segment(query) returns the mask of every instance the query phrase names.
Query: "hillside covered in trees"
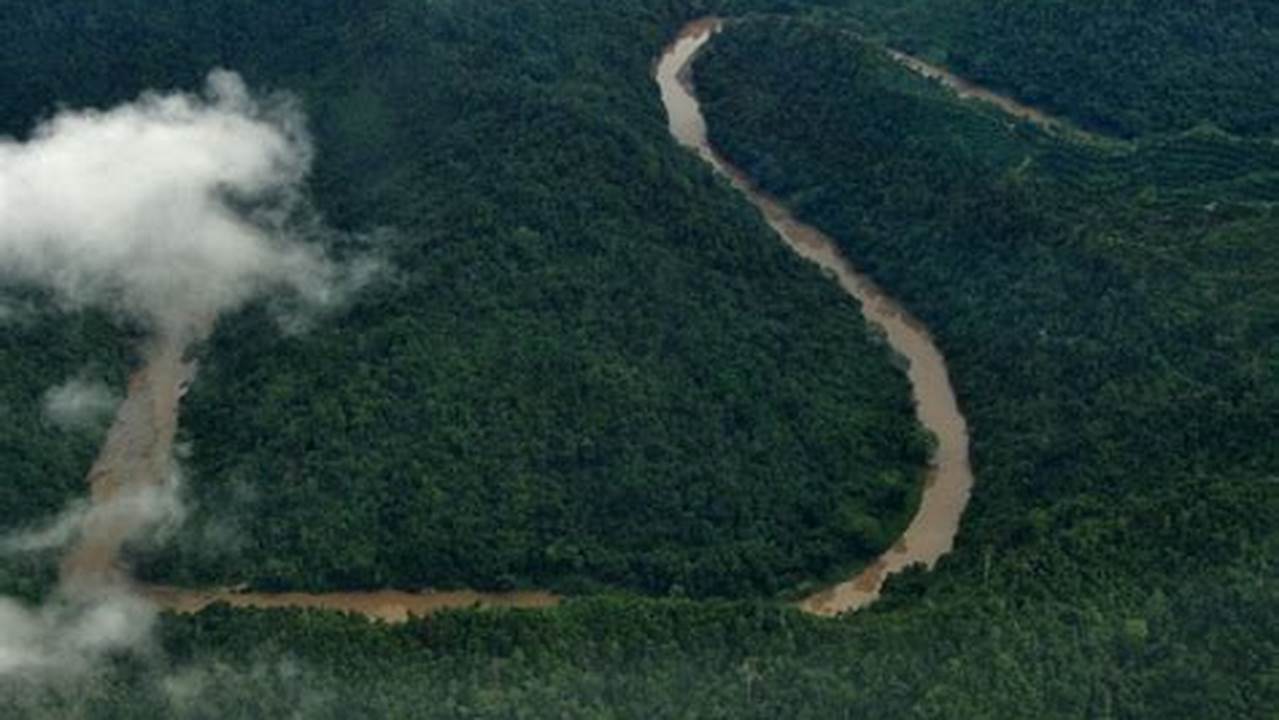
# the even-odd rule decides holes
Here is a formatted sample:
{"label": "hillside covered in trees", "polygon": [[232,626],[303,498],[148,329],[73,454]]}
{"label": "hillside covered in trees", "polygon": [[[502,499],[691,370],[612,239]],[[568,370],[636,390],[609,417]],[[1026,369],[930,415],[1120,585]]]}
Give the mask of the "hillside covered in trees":
{"label": "hillside covered in trees", "polygon": [[1279,311],[1274,236],[1279,224],[1270,208],[1279,195],[1233,194],[1230,190],[1255,174],[1279,167],[1273,144],[1191,132],[1114,148],[1058,139],[963,108],[935,88],[893,89],[882,78],[906,73],[875,49],[817,25],[763,21],[733,26],[698,67],[713,138],[767,187],[844,243],[847,253],[917,310],[945,348],[974,431],[976,473],[984,482],[965,525],[966,541],[1002,551],[1026,544],[1035,565],[1060,563],[1080,580],[1093,567],[1108,575],[1124,565],[1137,572],[1156,566],[1177,577],[1209,571],[1270,537],[1273,478],[1279,460],[1271,429],[1279,403],[1276,345]]}
{"label": "hillside covered in trees", "polygon": [[[44,18],[11,35],[30,44],[4,62],[84,63],[84,101],[108,102],[147,86],[194,84],[202,62],[239,62],[251,81],[303,91],[321,149],[316,200],[341,227],[385,232],[398,277],[300,335],[280,337],[265,306],[221,322],[185,413],[199,510],[176,552],[146,560],[152,575],[196,581],[246,576],[261,585],[346,586],[434,577],[463,582],[627,587],[650,594],[753,595],[737,601],[611,595],[572,599],[552,611],[456,611],[394,627],[319,612],[210,609],[194,617],[165,616],[152,652],[123,656],[73,687],[38,692],[0,680],[0,704],[20,716],[352,717],[1270,717],[1279,700],[1279,358],[1279,158],[1261,116],[1224,93],[1192,104],[1165,93],[1119,94],[1092,63],[1078,22],[1102,24],[1131,4],[973,3],[731,3],[542,1],[524,4],[402,3],[291,10],[249,24],[244,7],[200,15],[209,32],[190,36],[178,19],[119,24],[157,28],[135,56],[38,53],[62,27]],[[845,252],[930,327],[945,353],[972,432],[976,488],[955,550],[934,571],[894,577],[880,603],[851,617],[820,621],[763,596],[831,569],[839,551],[891,541],[928,446],[911,422],[906,384],[883,348],[859,328],[854,307],[781,248],[732,189],[668,140],[652,74],[652,59],[685,19],[765,10],[728,25],[696,66],[696,84],[717,146],[803,217],[838,239]],[[1045,105],[1105,134],[1084,141],[1023,125],[910,74],[875,43],[911,34],[929,54],[967,32],[1009,45],[1051,35],[1052,69],[1036,54],[991,60],[1005,89],[1024,77],[1084,78],[1093,106],[1057,80]],[[1237,2],[1175,37],[1184,57],[1157,70],[1172,83],[1229,89],[1240,68],[1215,58],[1207,38],[1234,37],[1230,53],[1276,61],[1265,32],[1235,32],[1239,13],[1266,21],[1265,2]],[[75,372],[81,351],[114,369],[129,345],[99,318],[63,323],[58,334],[15,336],[8,359],[43,384]],[[69,88],[26,85],[11,92],[30,108],[74,96]],[[1172,11],[1153,8],[1124,22],[1162,38]],[[39,393],[15,379],[5,401],[30,418]],[[62,349],[47,368],[21,359],[36,342]],[[738,505],[688,504],[728,482]],[[93,455],[88,441],[76,456],[50,455],[65,474]],[[77,486],[71,477],[39,502],[50,510]],[[1140,52],[1105,46],[1116,62],[1136,63]],[[1022,18],[1018,36],[984,12]],[[881,527],[831,505],[837,496]],[[678,458],[666,475],[639,471]]]}
{"label": "hillside covered in trees", "polygon": [[[558,26],[555,3],[299,3],[269,11],[244,6],[128,2],[87,9],[76,3],[27,4],[6,13],[6,74],[4,128],[17,136],[56,105],[107,105],[151,88],[195,87],[209,67],[235,68],[253,88],[296,92],[317,140],[314,199],[329,220],[381,256],[388,270],[345,310],[300,333],[282,334],[265,304],[222,321],[202,352],[201,374],[185,404],[182,428],[193,450],[187,470],[193,515],[167,553],[144,562],[146,576],[171,582],[307,589],[546,586],[580,590],[613,585],[661,595],[767,596],[814,578],[832,577],[887,548],[910,516],[930,443],[915,423],[905,376],[841,292],[777,244],[761,223],[669,141],[647,70],[654,51],[675,28],[676,14],[654,7],[565,5],[583,32]],[[58,467],[59,488],[75,491],[86,466]],[[34,470],[11,475],[13,493],[48,481]],[[14,374],[10,381],[36,394],[50,379]],[[55,508],[56,493],[45,492],[36,507]],[[67,42],[88,32],[95,42]]]}
{"label": "hillside covered in trees", "polygon": [[848,23],[905,50],[926,56],[975,81],[1005,91],[1029,103],[1072,118],[1086,127],[1129,137],[1154,132],[1183,131],[1204,123],[1243,135],[1273,135],[1279,131],[1279,92],[1272,80],[1279,72],[1279,6],[1260,1],[1207,0],[1185,3],[1139,0],[1080,1],[1076,0],[846,0],[829,19]]}

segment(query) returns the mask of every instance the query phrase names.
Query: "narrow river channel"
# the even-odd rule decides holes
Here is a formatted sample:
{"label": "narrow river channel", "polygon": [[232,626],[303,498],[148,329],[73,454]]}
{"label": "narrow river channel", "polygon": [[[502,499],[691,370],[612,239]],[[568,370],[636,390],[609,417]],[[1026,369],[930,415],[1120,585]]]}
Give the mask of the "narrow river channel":
{"label": "narrow river channel", "polygon": [[864,320],[883,330],[890,346],[909,361],[909,376],[919,422],[935,435],[938,442],[917,513],[900,539],[871,565],[847,581],[803,599],[799,605],[805,611],[821,615],[833,615],[858,609],[876,600],[887,577],[917,563],[931,568],[941,556],[950,551],[974,482],[969,462],[967,423],[959,409],[943,357],[924,326],[843,258],[834,240],[798,220],[778,200],[761,191],[750,178],[720,155],[708,141],[706,123],[693,87],[692,60],[723,25],[718,18],[705,18],[688,24],[661,57],[656,75],[672,134],[678,143],[692,150],[724,177],[760,211],[765,219],[790,248],[834,277],[843,289],[859,301]]}

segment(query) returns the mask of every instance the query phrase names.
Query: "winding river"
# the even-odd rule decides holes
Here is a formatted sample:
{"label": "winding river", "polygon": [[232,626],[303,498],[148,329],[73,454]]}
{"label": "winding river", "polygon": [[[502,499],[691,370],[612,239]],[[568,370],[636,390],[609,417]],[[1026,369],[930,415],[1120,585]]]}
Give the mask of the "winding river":
{"label": "winding river", "polygon": [[927,475],[919,509],[905,532],[891,548],[853,578],[801,600],[798,607],[810,613],[830,616],[862,608],[877,599],[887,577],[917,563],[930,568],[951,549],[974,481],[969,462],[967,426],[950,383],[945,361],[925,327],[864,275],[858,272],[841,254],[834,240],[798,220],[776,199],[761,191],[748,176],[718,153],[708,141],[706,124],[694,91],[691,64],[697,54],[723,26],[718,18],[705,18],[686,25],[659,61],[656,77],[668,115],[671,135],[721,174],[759,210],[769,225],[794,252],[819,266],[860,303],[864,320],[882,329],[890,346],[909,361],[908,373],[919,422],[937,437],[937,447]]}
{"label": "winding river", "polygon": [[[951,549],[974,481],[969,465],[967,428],[950,383],[945,362],[925,327],[842,257],[833,240],[795,218],[780,202],[758,189],[748,177],[717,153],[708,141],[705,122],[693,89],[691,63],[698,51],[723,27],[720,19],[708,18],[689,23],[660,57],[655,74],[674,140],[694,151],[745,196],[793,251],[822,268],[859,302],[864,320],[882,329],[890,346],[909,361],[908,374],[919,420],[938,440],[917,513],[903,535],[890,549],[850,579],[797,602],[800,610],[828,617],[860,608],[876,600],[887,577],[915,563],[930,567]],[[90,478],[95,506],[111,506],[111,499],[131,489],[165,483],[171,471],[171,449],[183,387],[194,377],[194,366],[183,359],[182,344],[158,342],[147,355],[147,364],[136,373]],[[307,607],[352,612],[393,623],[450,607],[548,607],[559,603],[559,596],[538,590],[507,593],[378,591],[333,593],[251,593],[234,588],[192,589],[143,585],[136,590],[162,608],[181,613],[195,612],[217,601],[240,607]],[[124,574],[117,566],[120,544],[132,527],[113,519],[89,534],[64,565],[64,580],[84,580]],[[897,57],[920,73],[930,74]]]}

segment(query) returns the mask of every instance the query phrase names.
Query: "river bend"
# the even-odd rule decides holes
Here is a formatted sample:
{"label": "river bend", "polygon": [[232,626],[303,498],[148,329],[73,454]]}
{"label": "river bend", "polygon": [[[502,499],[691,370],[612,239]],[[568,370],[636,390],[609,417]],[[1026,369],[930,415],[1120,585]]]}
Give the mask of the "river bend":
{"label": "river bend", "polygon": [[[951,549],[974,481],[969,465],[967,426],[950,383],[945,361],[926,328],[843,257],[832,239],[796,219],[785,206],[755,186],[753,181],[714,150],[707,137],[706,124],[693,88],[691,64],[698,51],[723,27],[720,19],[708,18],[689,23],[660,57],[655,74],[674,140],[697,153],[761,212],[765,220],[794,252],[819,266],[859,302],[864,320],[882,330],[890,346],[910,363],[908,373],[919,422],[937,437],[937,447],[927,472],[919,508],[908,528],[890,549],[850,579],[800,600],[799,609],[826,617],[858,609],[876,600],[887,577],[915,563],[930,567]],[[165,345],[160,352],[150,353],[147,365],[132,377],[129,393],[91,477],[96,503],[120,491],[123,477],[131,484],[162,483],[183,388],[195,371],[180,359],[182,347]],[[559,602],[557,595],[538,591],[506,593],[446,592],[264,593],[225,589],[187,589],[155,586],[138,588],[143,594],[167,610],[192,613],[216,601],[243,607],[308,607],[353,612],[388,621],[402,621],[412,615],[459,607],[547,607]],[[72,575],[115,567],[122,529],[109,528],[94,552],[75,552],[64,571]]]}
{"label": "river bend", "polygon": [[834,241],[815,228],[797,220],[785,206],[762,190],[744,173],[725,159],[710,143],[693,82],[692,63],[697,54],[724,25],[718,18],[706,18],[687,24],[660,59],[655,76],[669,117],[670,132],[678,143],[690,149],[723,176],[756,207],[779,237],[797,254],[819,266],[839,283],[843,290],[858,300],[865,321],[882,329],[889,345],[909,362],[908,372],[918,421],[935,436],[938,443],[927,474],[919,508],[905,532],[890,549],[849,580],[800,600],[799,608],[820,615],[834,615],[862,608],[877,599],[887,577],[917,563],[930,568],[952,548],[972,487],[967,426],[950,382],[945,360],[925,327],[866,276],[858,272],[842,255]]}

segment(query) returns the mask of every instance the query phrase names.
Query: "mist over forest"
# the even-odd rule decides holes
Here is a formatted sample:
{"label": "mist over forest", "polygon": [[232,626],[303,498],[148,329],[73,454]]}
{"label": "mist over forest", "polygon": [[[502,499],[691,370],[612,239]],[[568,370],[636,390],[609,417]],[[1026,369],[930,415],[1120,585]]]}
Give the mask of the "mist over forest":
{"label": "mist over forest", "polygon": [[[1279,699],[1279,134],[1279,14],[1264,0],[1204,3],[933,0],[538,0],[478,3],[443,0],[0,2],[0,452],[0,716],[7,718],[214,717],[1270,717]],[[876,321],[877,296],[919,333],[914,347]],[[690,152],[667,121],[704,120],[708,148]],[[950,462],[970,483],[941,504]],[[941,377],[923,377],[927,352],[940,356]],[[686,67],[658,62],[695,47]]]}

